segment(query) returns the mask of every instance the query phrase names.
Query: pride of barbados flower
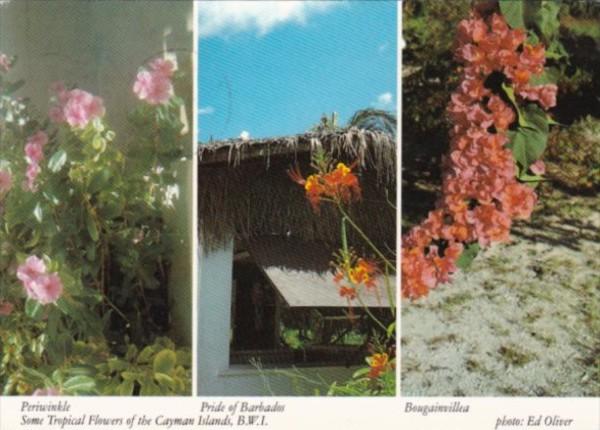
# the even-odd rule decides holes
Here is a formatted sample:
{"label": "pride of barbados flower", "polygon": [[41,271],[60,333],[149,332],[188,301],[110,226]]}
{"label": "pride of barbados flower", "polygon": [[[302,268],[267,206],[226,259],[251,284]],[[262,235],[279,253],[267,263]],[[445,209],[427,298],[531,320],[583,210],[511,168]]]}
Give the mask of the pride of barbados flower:
{"label": "pride of barbados flower", "polygon": [[17,277],[22,283],[28,297],[37,301],[43,304],[55,303],[61,297],[63,290],[63,285],[61,280],[57,273],[52,273],[48,274],[44,261],[36,256],[29,256],[17,269]]}
{"label": "pride of barbados flower", "polygon": [[329,169],[321,168],[319,172],[311,175],[304,179],[301,174],[298,168],[288,172],[290,177],[297,183],[304,187],[306,195],[314,210],[318,210],[320,203],[324,200],[330,200],[336,203],[340,203],[347,204],[353,201],[361,200],[361,190],[357,176],[352,171],[352,167],[339,162],[334,169]]}
{"label": "pride of barbados flower", "polygon": [[[458,27],[456,58],[463,63],[462,81],[451,97],[448,112],[453,124],[450,149],[443,162],[442,189],[443,194],[425,221],[414,227],[403,237],[402,252],[402,292],[404,297],[417,298],[426,294],[440,283],[447,282],[457,269],[457,262],[466,244],[477,243],[481,246],[508,241],[513,219],[529,219],[537,198],[533,189],[517,180],[513,154],[507,146],[509,128],[517,119],[515,108],[499,95],[499,89],[489,84],[492,74],[514,93],[516,102],[535,101],[545,110],[556,105],[556,85],[531,85],[530,78],[543,72],[546,52],[541,44],[533,45],[527,43],[525,31],[521,29],[510,29],[502,16],[495,14],[486,19],[474,14],[470,18],[462,21]],[[535,163],[530,167],[534,173],[543,171],[543,163]]]}
{"label": "pride of barbados flower", "polygon": [[165,104],[169,102],[174,93],[173,89],[172,78],[175,68],[175,64],[170,60],[161,58],[157,58],[149,63],[149,70],[145,69],[141,69],[138,73],[133,87],[133,91],[139,99],[153,105]]}

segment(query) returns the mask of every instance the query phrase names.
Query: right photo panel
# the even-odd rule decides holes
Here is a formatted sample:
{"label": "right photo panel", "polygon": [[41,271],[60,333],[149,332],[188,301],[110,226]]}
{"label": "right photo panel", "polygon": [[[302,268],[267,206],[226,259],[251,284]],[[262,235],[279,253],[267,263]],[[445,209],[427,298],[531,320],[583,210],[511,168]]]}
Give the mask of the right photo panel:
{"label": "right photo panel", "polygon": [[402,243],[401,388],[402,396],[496,396],[591,397],[600,395],[600,115],[600,6],[597,2],[511,1],[440,1],[408,0],[402,2],[404,49],[403,53],[402,162]]}

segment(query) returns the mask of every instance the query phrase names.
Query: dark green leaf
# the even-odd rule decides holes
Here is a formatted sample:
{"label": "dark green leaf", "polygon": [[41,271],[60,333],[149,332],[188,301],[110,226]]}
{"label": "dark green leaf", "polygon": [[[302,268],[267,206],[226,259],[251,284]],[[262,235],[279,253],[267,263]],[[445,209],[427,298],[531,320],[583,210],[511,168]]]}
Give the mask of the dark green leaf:
{"label": "dark green leaf", "polygon": [[87,230],[90,236],[94,242],[98,241],[99,237],[99,234],[96,222],[91,214],[88,211],[86,218],[86,224]]}

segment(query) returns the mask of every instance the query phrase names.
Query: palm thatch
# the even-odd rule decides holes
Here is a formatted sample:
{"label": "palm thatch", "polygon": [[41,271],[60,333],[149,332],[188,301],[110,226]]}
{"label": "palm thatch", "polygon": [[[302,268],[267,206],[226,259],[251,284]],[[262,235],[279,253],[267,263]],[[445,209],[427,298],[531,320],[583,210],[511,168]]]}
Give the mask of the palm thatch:
{"label": "palm thatch", "polygon": [[319,213],[314,212],[305,197],[303,189],[291,181],[286,171],[297,165],[305,176],[313,171],[310,166],[312,154],[320,148],[337,160],[351,163],[356,162],[363,193],[363,200],[351,207],[351,216],[380,247],[394,253],[396,237],[396,212],[389,202],[395,201],[396,185],[396,143],[387,133],[351,128],[340,132],[311,133],[279,138],[252,140],[235,139],[200,146],[199,153],[198,185],[199,225],[202,246],[211,249],[217,248],[233,238],[249,241],[255,238],[275,235],[301,239],[305,241],[320,241],[336,246],[340,237],[340,218],[336,211],[324,205]]}

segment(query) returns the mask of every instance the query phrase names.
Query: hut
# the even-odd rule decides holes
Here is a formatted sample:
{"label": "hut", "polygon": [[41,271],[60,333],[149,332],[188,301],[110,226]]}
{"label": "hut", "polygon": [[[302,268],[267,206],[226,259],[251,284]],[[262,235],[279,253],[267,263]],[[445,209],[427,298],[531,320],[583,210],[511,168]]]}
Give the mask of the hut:
{"label": "hut", "polygon": [[[200,145],[198,169],[199,283],[198,298],[198,394],[203,395],[297,395],[299,388],[283,369],[302,368],[303,375],[311,375],[321,381],[346,380],[352,375],[354,365],[364,363],[366,337],[370,331],[368,318],[361,318],[361,308],[352,309],[347,300],[339,295],[331,273],[332,254],[340,247],[341,218],[335,209],[324,205],[318,214],[312,209],[301,187],[293,183],[287,172],[297,166],[305,175],[310,173],[313,154],[320,150],[339,162],[355,163],[363,192],[361,201],[351,206],[350,215],[379,248],[394,258],[396,246],[396,212],[393,203],[396,193],[396,142],[387,133],[351,128],[342,131],[309,133],[286,137],[255,140],[236,139]],[[374,293],[363,298],[372,311],[385,317],[390,314],[387,295]],[[361,255],[369,255],[369,250],[361,247],[362,240],[350,233],[350,242]],[[355,323],[348,327],[348,311],[354,316]]]}

